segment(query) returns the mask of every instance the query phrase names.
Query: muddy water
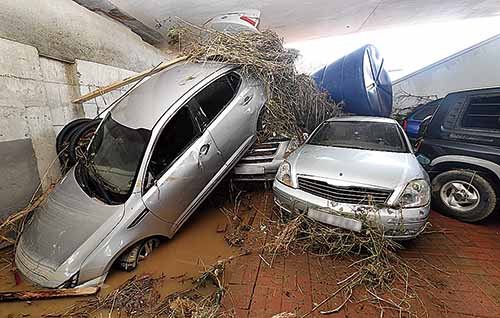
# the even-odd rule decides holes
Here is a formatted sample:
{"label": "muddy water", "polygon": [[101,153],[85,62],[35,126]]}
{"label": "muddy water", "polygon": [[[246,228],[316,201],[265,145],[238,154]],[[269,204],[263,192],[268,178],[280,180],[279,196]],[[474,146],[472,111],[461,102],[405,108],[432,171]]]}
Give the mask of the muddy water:
{"label": "muddy water", "polygon": [[[133,272],[129,273],[112,270],[108,276],[100,293],[101,296],[106,294],[121,284],[133,275],[140,275],[146,273],[152,273],[154,277],[164,273],[167,278],[159,292],[164,295],[190,287],[190,282],[178,277],[180,276],[188,278],[196,276],[203,270],[204,266],[215,263],[217,259],[225,258],[237,254],[237,250],[230,248],[224,240],[224,234],[216,232],[217,226],[228,222],[226,218],[218,208],[206,204],[194,213],[172,240],[164,241],[152,255],[140,263],[138,268]],[[21,302],[10,302],[0,303],[0,317],[39,317],[60,312],[80,299],[85,299],[81,298],[69,298],[33,301],[31,304],[25,301]],[[0,290],[26,290],[35,288],[26,282],[22,282],[16,286],[13,273],[7,269],[0,271]],[[4,256],[6,251],[0,251],[0,259]],[[4,267],[0,263],[0,268]]]}

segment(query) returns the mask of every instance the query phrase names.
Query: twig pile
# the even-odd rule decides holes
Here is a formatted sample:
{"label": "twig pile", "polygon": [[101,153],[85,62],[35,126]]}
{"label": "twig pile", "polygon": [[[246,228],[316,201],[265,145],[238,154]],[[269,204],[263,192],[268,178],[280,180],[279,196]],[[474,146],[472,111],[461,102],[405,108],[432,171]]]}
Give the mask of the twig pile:
{"label": "twig pile", "polygon": [[209,29],[205,29],[185,23],[176,30],[179,37],[180,47],[184,54],[188,55],[192,61],[203,62],[210,60],[222,61],[240,66],[243,73],[253,75],[265,83],[268,98],[263,119],[264,126],[261,137],[265,138],[274,135],[282,135],[302,141],[304,132],[309,132],[326,119],[336,116],[340,113],[339,107],[329,99],[326,93],[320,91],[309,76],[297,72],[294,64],[299,52],[293,49],[288,49],[283,46],[283,40],[275,32],[268,30],[259,33],[243,32],[236,34],[230,34]]}
{"label": "twig pile", "polygon": [[114,312],[119,315],[123,314],[129,317],[140,317],[148,314],[151,316],[161,297],[156,288],[164,280],[165,276],[154,278],[149,275],[145,275],[138,277],[134,275],[116,289],[104,297],[97,296],[77,303],[70,307],[67,311],[62,314],[63,317],[72,317],[87,318],[96,317],[98,312],[104,310],[108,310],[110,318]]}
{"label": "twig pile", "polygon": [[[194,287],[182,292],[173,294],[165,298],[157,308],[155,317],[182,318],[201,318],[230,317],[230,313],[220,312],[221,302],[225,292],[222,278],[224,270],[224,265],[227,260],[217,262],[217,263],[209,268],[197,278],[194,281]],[[200,291],[208,285],[215,285],[215,290],[207,295]]]}
{"label": "twig pile", "polygon": [[264,251],[272,257],[271,266],[276,255],[288,255],[289,253],[306,252],[321,256],[356,257],[362,257],[348,265],[353,270],[351,274],[338,283],[338,289],[302,317],[305,317],[317,310],[330,300],[342,294],[344,299],[339,307],[329,310],[319,312],[323,314],[338,312],[348,303],[352,301],[353,292],[357,287],[366,291],[367,299],[380,308],[381,312],[385,310],[394,310],[407,316],[413,316],[412,307],[412,302],[419,299],[418,294],[409,282],[411,276],[416,279],[420,279],[417,271],[403,260],[397,253],[401,245],[385,237],[383,233],[367,215],[376,215],[376,207],[370,207],[356,215],[364,223],[361,232],[355,232],[323,224],[311,219],[301,213],[288,222],[284,223],[274,222],[274,235],[272,239],[265,247]]}
{"label": "twig pile", "polygon": [[[223,277],[225,263],[233,258],[220,261],[206,269],[200,276],[193,279],[193,287],[181,292],[175,293],[162,298],[157,288],[164,283],[165,275],[155,278],[149,275],[145,275],[140,277],[134,276],[106,296],[102,297],[97,296],[93,298],[79,302],[68,308],[65,312],[60,314],[61,317],[70,317],[87,318],[96,317],[104,311],[108,311],[108,316],[143,317],[192,318],[202,318],[231,317],[231,313],[225,313],[220,311],[221,302],[225,292]],[[207,287],[215,286],[215,290]]]}

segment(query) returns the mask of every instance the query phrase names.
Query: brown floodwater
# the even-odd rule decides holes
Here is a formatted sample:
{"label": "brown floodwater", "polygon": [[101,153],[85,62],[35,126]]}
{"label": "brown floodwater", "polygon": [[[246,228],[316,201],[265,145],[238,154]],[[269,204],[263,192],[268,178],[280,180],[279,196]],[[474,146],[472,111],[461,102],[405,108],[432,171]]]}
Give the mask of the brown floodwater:
{"label": "brown floodwater", "polygon": [[[113,269],[109,274],[99,295],[105,295],[133,276],[148,273],[155,277],[165,273],[167,277],[163,285],[159,287],[160,294],[165,295],[191,287],[189,280],[182,279],[196,276],[203,271],[204,267],[213,264],[218,260],[237,254],[237,250],[228,246],[224,239],[224,233],[217,233],[217,227],[222,224],[229,223],[222,212],[212,204],[208,203],[199,208],[183,226],[173,239],[164,241],[154,253],[139,264],[138,268],[134,271],[129,273]],[[68,298],[41,300],[30,302],[24,301],[0,303],[0,317],[41,317],[45,315],[59,313],[79,300],[85,299],[86,297]],[[37,289],[25,281],[16,286],[14,274],[9,268],[0,271],[0,291],[27,290]],[[8,251],[5,249],[0,251],[0,258],[4,258]],[[5,266],[0,263],[0,269]]]}

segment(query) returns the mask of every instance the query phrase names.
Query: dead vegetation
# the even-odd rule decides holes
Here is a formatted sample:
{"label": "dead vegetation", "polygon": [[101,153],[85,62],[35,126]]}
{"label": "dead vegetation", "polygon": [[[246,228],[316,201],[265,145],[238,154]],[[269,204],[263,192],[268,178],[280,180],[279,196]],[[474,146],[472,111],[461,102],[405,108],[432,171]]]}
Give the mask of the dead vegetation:
{"label": "dead vegetation", "polygon": [[150,275],[133,276],[116,289],[102,297],[98,296],[76,303],[63,312],[52,316],[86,318],[97,317],[107,311],[108,317],[149,317],[158,318],[162,317],[169,318],[199,318],[232,317],[232,312],[225,312],[221,310],[221,304],[225,291],[223,280],[225,263],[234,257],[219,261],[214,265],[209,267],[197,277],[192,278],[192,287],[185,290],[162,297],[157,289],[164,283],[166,276],[162,274],[156,278]]}
{"label": "dead vegetation", "polygon": [[336,116],[340,113],[339,107],[329,99],[326,93],[320,91],[308,75],[298,73],[294,63],[298,56],[298,51],[284,47],[283,40],[275,32],[268,30],[259,33],[243,32],[232,34],[201,28],[182,21],[176,29],[180,49],[191,61],[204,62],[208,60],[223,61],[240,66],[243,73],[251,74],[265,83],[267,95],[266,111],[263,118],[263,124],[262,138],[277,135],[282,135],[302,141],[304,132],[309,132],[326,119]]}
{"label": "dead vegetation", "polygon": [[[313,220],[302,214],[297,215],[287,223],[274,222],[274,232],[276,233],[265,247],[264,252],[271,257],[271,266],[276,255],[287,255],[291,253],[307,252],[319,256],[333,256],[337,259],[346,259],[351,262],[349,266],[351,273],[337,283],[338,287],[330,296],[312,308],[310,312],[301,317],[305,317],[318,310],[323,314],[338,312],[347,304],[353,301],[352,297],[356,289],[363,289],[367,297],[366,301],[376,302],[381,310],[394,310],[406,316],[413,316],[411,300],[418,298],[418,294],[410,284],[409,276],[419,273],[406,263],[397,253],[403,246],[385,237],[380,229],[369,221],[368,214],[377,214],[376,207],[370,207],[358,214],[357,218],[363,221],[363,226],[360,232],[351,231],[327,225]],[[339,307],[323,310],[324,304],[336,297],[343,298]],[[401,290],[394,286],[403,286]]]}
{"label": "dead vegetation", "polygon": [[[252,252],[259,253],[262,260],[268,267],[273,267],[276,258],[305,253],[321,258],[326,257],[333,258],[335,263],[342,264],[347,268],[343,277],[337,280],[337,288],[331,291],[330,295],[301,315],[294,313],[281,313],[292,315],[289,317],[306,317],[316,312],[327,315],[341,311],[344,307],[354,304],[366,303],[379,309],[381,317],[386,312],[396,312],[399,317],[427,317],[428,313],[421,299],[421,292],[425,290],[427,294],[432,294],[435,289],[433,283],[422,276],[415,264],[420,264],[426,260],[415,260],[410,264],[401,257],[399,252],[404,249],[403,245],[386,237],[370,215],[377,215],[378,207],[370,206],[358,211],[356,218],[364,222],[360,233],[324,224],[311,219],[307,215],[296,213],[292,218],[284,216],[277,208],[272,216],[259,210],[261,221],[246,231],[241,231],[237,223],[230,228],[235,232],[227,234],[232,237],[238,237],[240,241],[246,242],[248,237],[259,236],[264,232],[268,238],[261,241],[262,245],[254,245]],[[236,202],[232,214],[227,208],[223,211],[230,219],[243,220],[241,203]],[[333,303],[339,304],[333,308],[327,308]],[[242,247],[248,248],[247,244]]]}

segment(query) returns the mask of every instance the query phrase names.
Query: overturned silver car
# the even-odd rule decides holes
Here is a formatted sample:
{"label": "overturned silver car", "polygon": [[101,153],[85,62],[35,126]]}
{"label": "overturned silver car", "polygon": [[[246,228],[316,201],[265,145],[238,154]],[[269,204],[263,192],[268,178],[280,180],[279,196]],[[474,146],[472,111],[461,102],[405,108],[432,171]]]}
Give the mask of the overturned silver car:
{"label": "overturned silver car", "polygon": [[368,217],[389,237],[396,239],[408,239],[416,237],[423,231],[429,215],[430,205],[430,189],[428,176],[415,157],[410,142],[397,122],[391,119],[372,117],[345,117],[331,119],[323,123],[313,132],[304,145],[295,150],[280,167],[273,185],[275,203],[287,214],[304,213],[311,218],[321,222],[357,231],[361,229],[361,221],[357,220],[357,214],[366,211],[366,207],[376,207]]}
{"label": "overturned silver car", "polygon": [[20,272],[31,281],[46,287],[66,287],[97,285],[103,282],[112,265],[116,264],[126,271],[136,267],[138,260],[147,256],[158,243],[160,238],[171,238],[210,192],[234,166],[253,144],[256,138],[259,114],[266,100],[264,87],[260,81],[248,75],[244,75],[233,65],[206,62],[202,64],[189,63],[177,64],[151,77],[118,100],[102,121],[83,159],[65,175],[44,203],[40,206],[26,223],[17,247],[15,261]]}

